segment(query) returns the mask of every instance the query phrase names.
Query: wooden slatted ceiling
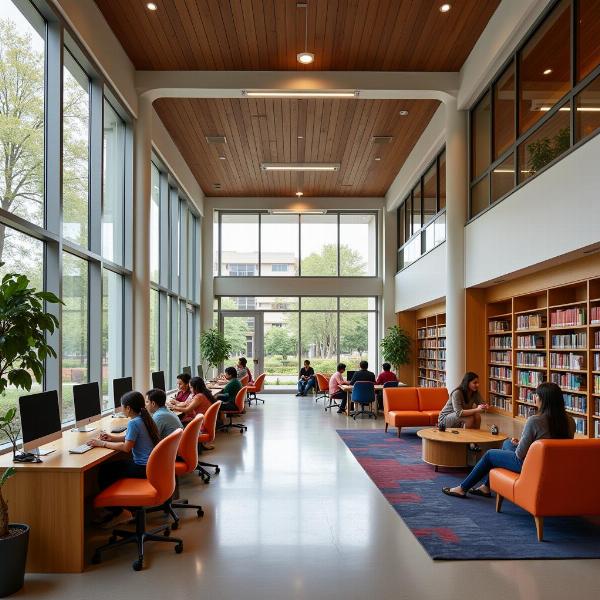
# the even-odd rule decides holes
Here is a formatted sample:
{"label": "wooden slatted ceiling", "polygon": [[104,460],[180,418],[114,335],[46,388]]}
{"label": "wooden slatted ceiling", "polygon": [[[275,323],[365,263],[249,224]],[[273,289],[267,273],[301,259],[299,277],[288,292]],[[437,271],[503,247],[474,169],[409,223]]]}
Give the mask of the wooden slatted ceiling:
{"label": "wooden slatted ceiling", "polygon": [[[350,196],[383,197],[440,103],[433,100],[283,99],[165,99],[155,101],[155,108],[207,196],[293,196],[297,190],[308,196]],[[340,162],[340,172],[318,173],[263,172],[260,168],[261,162]],[[226,135],[227,145],[208,145],[205,136]],[[371,137],[375,135],[392,135],[393,141],[383,145],[373,144]],[[403,117],[399,115],[399,110],[408,110],[410,115]],[[215,183],[221,183],[221,190],[215,190]],[[227,160],[219,160],[221,154]]]}
{"label": "wooden slatted ceiling", "polygon": [[158,11],[146,10],[146,0],[95,0],[137,69],[158,70],[327,70],[458,71],[499,4],[499,0],[451,0],[452,8],[448,13],[440,13],[441,0],[309,0],[308,17],[308,50],[316,55],[311,66],[299,65],[295,54],[304,50],[304,9],[296,8],[296,0],[156,0]]}

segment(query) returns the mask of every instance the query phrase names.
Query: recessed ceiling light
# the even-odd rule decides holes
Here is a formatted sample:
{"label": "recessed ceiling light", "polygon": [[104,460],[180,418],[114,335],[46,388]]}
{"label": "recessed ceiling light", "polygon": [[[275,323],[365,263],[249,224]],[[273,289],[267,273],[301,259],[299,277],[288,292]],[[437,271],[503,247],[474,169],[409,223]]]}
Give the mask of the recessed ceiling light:
{"label": "recessed ceiling light", "polygon": [[381,157],[378,156],[373,159],[376,161],[381,161]]}
{"label": "recessed ceiling light", "polygon": [[226,160],[226,156],[222,155],[220,155],[219,158],[221,160]]}
{"label": "recessed ceiling light", "polygon": [[319,90],[291,90],[287,91],[283,90],[242,90],[240,94],[244,97],[271,98],[358,98],[360,93],[359,90],[349,91],[351,90],[333,90],[329,91]]}
{"label": "recessed ceiling light", "polygon": [[400,116],[407,116],[409,114],[408,110],[400,110],[399,113]]}
{"label": "recessed ceiling light", "polygon": [[302,64],[310,64],[315,61],[314,60],[315,57],[313,53],[307,52],[302,52],[297,54],[297,60]]}
{"label": "recessed ceiling light", "polygon": [[262,163],[260,168],[264,171],[339,171],[340,167],[340,163]]}
{"label": "recessed ceiling light", "polygon": [[446,13],[451,9],[451,5],[449,3],[445,3],[441,5],[439,9],[441,13]]}
{"label": "recessed ceiling light", "polygon": [[551,68],[548,68],[543,71],[544,76],[545,75],[548,75],[552,73],[553,72]]}
{"label": "recessed ceiling light", "polygon": [[296,137],[298,138],[296,139],[303,140],[304,138],[304,136],[300,135]]}
{"label": "recessed ceiling light", "polygon": [[303,192],[299,191],[294,194],[299,197],[303,196]]}
{"label": "recessed ceiling light", "polygon": [[153,2],[148,2],[146,5],[147,9],[151,11],[156,11],[158,8],[157,4]]}

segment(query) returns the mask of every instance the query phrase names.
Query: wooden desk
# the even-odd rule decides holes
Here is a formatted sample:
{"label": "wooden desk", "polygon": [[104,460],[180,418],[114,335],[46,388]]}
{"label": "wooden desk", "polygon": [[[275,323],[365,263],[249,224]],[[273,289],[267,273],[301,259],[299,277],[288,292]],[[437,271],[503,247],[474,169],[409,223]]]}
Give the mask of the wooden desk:
{"label": "wooden desk", "polygon": [[11,466],[17,470],[15,476],[9,479],[3,491],[9,506],[10,522],[29,524],[30,531],[27,572],[82,572],[85,566],[84,557],[84,529],[85,473],[119,452],[103,448],[94,448],[84,454],[69,454],[67,450],[77,447],[93,437],[97,437],[101,428],[109,431],[111,427],[125,425],[125,417],[117,418],[106,417],[94,424],[97,430],[87,433],[63,432],[63,438],[47,445],[56,448],[54,452],[42,458],[43,463],[12,463],[12,452],[0,456],[0,472]]}
{"label": "wooden desk", "polygon": [[[347,394],[347,407],[346,414],[348,415],[353,409],[353,403],[351,399],[352,392],[353,388],[353,385],[343,385],[339,387]],[[383,385],[374,385],[375,392],[383,390]],[[377,401],[377,397],[376,399],[375,401]]]}

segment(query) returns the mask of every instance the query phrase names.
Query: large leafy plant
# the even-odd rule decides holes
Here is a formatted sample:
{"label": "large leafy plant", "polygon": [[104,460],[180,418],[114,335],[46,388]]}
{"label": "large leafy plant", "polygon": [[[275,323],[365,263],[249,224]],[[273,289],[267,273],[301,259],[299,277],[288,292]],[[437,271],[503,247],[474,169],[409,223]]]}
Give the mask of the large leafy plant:
{"label": "large leafy plant", "polygon": [[200,345],[202,358],[208,363],[209,367],[217,367],[230,357],[232,350],[232,346],[219,331],[217,328],[212,328],[205,331],[201,334]]}
{"label": "large leafy plant", "polygon": [[398,326],[393,326],[387,329],[387,333],[382,339],[380,343],[380,347],[382,354],[384,360],[392,364],[397,373],[400,366],[409,363],[412,340],[408,334],[403,329]]}

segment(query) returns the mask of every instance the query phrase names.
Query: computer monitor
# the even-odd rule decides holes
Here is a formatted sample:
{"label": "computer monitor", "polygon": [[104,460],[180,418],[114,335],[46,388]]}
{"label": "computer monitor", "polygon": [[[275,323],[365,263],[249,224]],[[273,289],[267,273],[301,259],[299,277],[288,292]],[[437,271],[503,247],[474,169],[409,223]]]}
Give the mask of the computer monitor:
{"label": "computer monitor", "polygon": [[200,363],[198,366],[197,364],[197,373],[198,377],[203,378],[204,378],[203,367]]}
{"label": "computer monitor", "polygon": [[160,389],[166,391],[164,371],[158,371],[156,372],[152,372],[152,382],[153,388]]}
{"label": "computer monitor", "polygon": [[185,366],[182,368],[182,372],[185,373],[189,374],[191,377],[192,373],[191,366]]}
{"label": "computer monitor", "polygon": [[91,427],[87,427],[87,425],[101,419],[101,406],[100,391],[98,381],[85,384],[77,385],[73,385],[73,393],[75,414],[76,426],[76,430],[80,432],[90,432],[96,428]]}
{"label": "computer monitor", "polygon": [[348,381],[350,381],[353,377],[356,372],[357,371],[349,370],[347,372],[346,370],[345,379]]}
{"label": "computer monitor", "polygon": [[113,379],[113,396],[115,413],[119,413],[122,412],[121,399],[124,394],[128,392],[132,391],[132,377],[124,377],[124,378]]}
{"label": "computer monitor", "polygon": [[19,397],[19,405],[24,452],[35,451],[36,454],[43,455],[53,452],[54,448],[39,451],[39,447],[61,438],[62,436],[59,406],[57,391],[53,390]]}

